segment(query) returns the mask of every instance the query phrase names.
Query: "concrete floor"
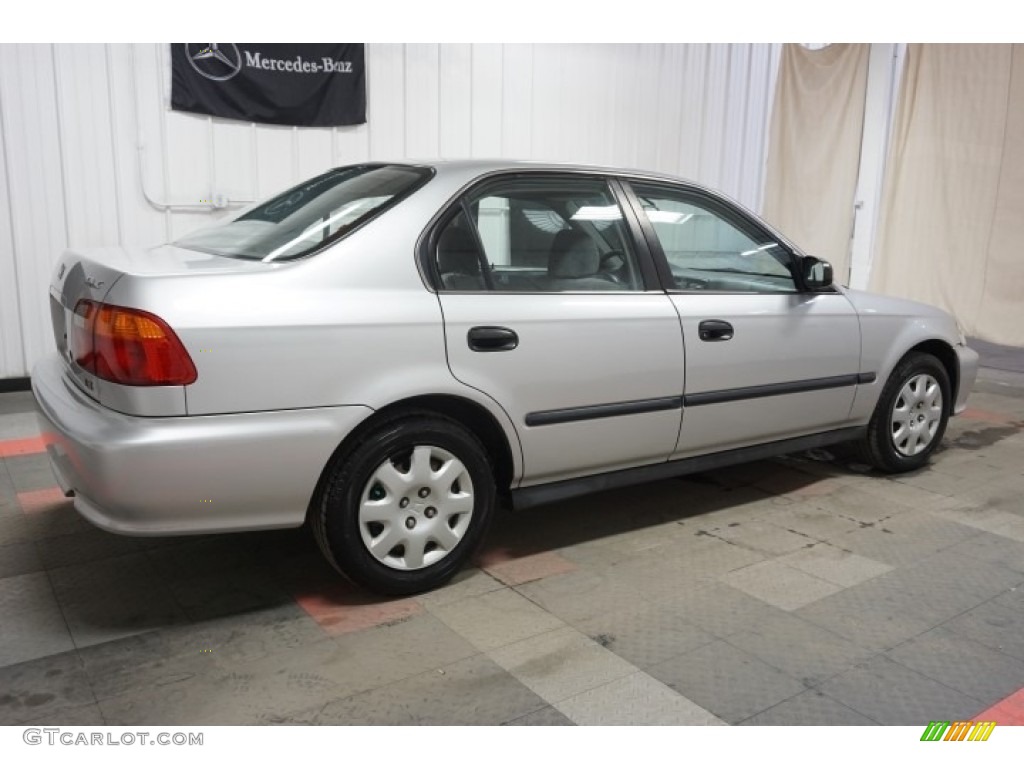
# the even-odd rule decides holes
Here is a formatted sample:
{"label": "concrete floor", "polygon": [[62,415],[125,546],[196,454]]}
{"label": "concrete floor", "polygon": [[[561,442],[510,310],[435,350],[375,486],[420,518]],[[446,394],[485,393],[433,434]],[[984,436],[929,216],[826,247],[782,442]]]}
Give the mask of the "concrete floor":
{"label": "concrete floor", "polygon": [[965,415],[952,421],[943,446],[928,469],[895,478],[875,475],[833,453],[816,452],[612,492],[500,518],[476,564],[442,590],[412,599],[384,601],[354,590],[325,568],[306,530],[158,540],[109,536],[80,519],[57,489],[39,444],[28,393],[0,395],[0,724],[74,725],[299,723],[672,724],[927,724],[930,720],[985,719],[1024,722],[1024,388],[980,383]]}

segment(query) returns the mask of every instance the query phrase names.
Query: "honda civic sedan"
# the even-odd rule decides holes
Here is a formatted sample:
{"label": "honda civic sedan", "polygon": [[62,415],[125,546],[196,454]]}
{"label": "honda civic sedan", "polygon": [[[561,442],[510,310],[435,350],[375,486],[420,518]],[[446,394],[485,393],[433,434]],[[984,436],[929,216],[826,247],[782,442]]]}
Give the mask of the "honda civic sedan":
{"label": "honda civic sedan", "polygon": [[803,253],[765,222],[717,193],[674,177],[634,171],[527,163],[462,161],[427,164],[363,164],[332,169],[210,228],[150,250],[115,248],[66,252],[55,267],[49,298],[57,348],[33,370],[32,382],[48,452],[59,484],[83,516],[108,532],[152,536],[295,527],[308,522],[327,560],[350,579],[381,593],[406,594],[433,588],[451,578],[473,553],[499,504],[522,508],[591,492],[841,442],[853,442],[868,463],[887,473],[920,468],[940,443],[949,416],[964,409],[978,361],[950,314],[929,306],[848,289],[833,282],[830,264]]}

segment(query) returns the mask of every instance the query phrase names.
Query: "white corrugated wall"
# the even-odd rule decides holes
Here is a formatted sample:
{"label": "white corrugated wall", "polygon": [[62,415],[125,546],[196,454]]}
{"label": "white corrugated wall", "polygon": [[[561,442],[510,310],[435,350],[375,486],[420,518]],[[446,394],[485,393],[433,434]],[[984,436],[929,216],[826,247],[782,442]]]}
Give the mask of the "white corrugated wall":
{"label": "white corrugated wall", "polygon": [[221,214],[201,202],[218,193],[238,202],[263,197],[333,165],[368,159],[487,157],[518,157],[637,167],[681,174],[720,189],[754,209],[760,208],[768,116],[778,58],[778,46],[759,45],[367,44],[368,125],[338,129],[286,128],[224,121],[169,111],[169,52],[166,45],[67,45],[0,45],[0,378],[25,376],[53,344],[46,295],[52,264],[64,248],[119,244],[149,246],[175,238]]}

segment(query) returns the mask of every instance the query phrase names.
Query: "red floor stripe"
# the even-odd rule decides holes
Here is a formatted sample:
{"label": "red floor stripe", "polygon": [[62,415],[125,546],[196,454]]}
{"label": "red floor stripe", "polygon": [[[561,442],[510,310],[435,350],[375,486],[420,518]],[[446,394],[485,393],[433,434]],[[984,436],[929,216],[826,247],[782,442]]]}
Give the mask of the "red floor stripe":
{"label": "red floor stripe", "polygon": [[29,438],[0,441],[0,458],[45,452],[45,445],[41,436],[37,436]]}
{"label": "red floor stripe", "polygon": [[1008,725],[1024,725],[1024,689],[1021,689],[974,717],[973,721],[995,721],[999,726]]}
{"label": "red floor stripe", "polygon": [[279,576],[297,604],[329,634],[338,635],[398,622],[422,612],[424,608],[413,599],[389,599],[364,591],[343,578],[318,557],[312,563],[305,556],[279,565]]}
{"label": "red floor stripe", "polygon": [[17,494],[18,502],[24,514],[35,514],[48,511],[67,503],[71,503],[71,499],[67,498],[58,486],[39,490],[22,492]]}
{"label": "red floor stripe", "polygon": [[1008,425],[1014,422],[1014,415],[987,410],[969,407],[960,414],[960,417],[965,419],[1000,425]]}
{"label": "red floor stripe", "polygon": [[504,548],[487,548],[478,554],[475,561],[480,568],[494,578],[509,586],[515,586],[548,577],[571,572],[578,568],[575,564],[552,552],[541,552],[519,556]]}

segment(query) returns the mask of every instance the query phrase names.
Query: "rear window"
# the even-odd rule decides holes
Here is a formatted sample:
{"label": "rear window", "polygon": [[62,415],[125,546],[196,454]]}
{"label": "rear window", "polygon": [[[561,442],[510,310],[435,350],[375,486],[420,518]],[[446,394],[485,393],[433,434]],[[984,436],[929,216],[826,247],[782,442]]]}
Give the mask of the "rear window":
{"label": "rear window", "polygon": [[306,181],[246,211],[233,220],[193,233],[175,242],[177,246],[227,257],[266,261],[283,261],[303,257],[343,237],[349,232],[367,222],[414,191],[430,178],[432,172],[429,168],[399,165],[360,165],[338,168]]}

